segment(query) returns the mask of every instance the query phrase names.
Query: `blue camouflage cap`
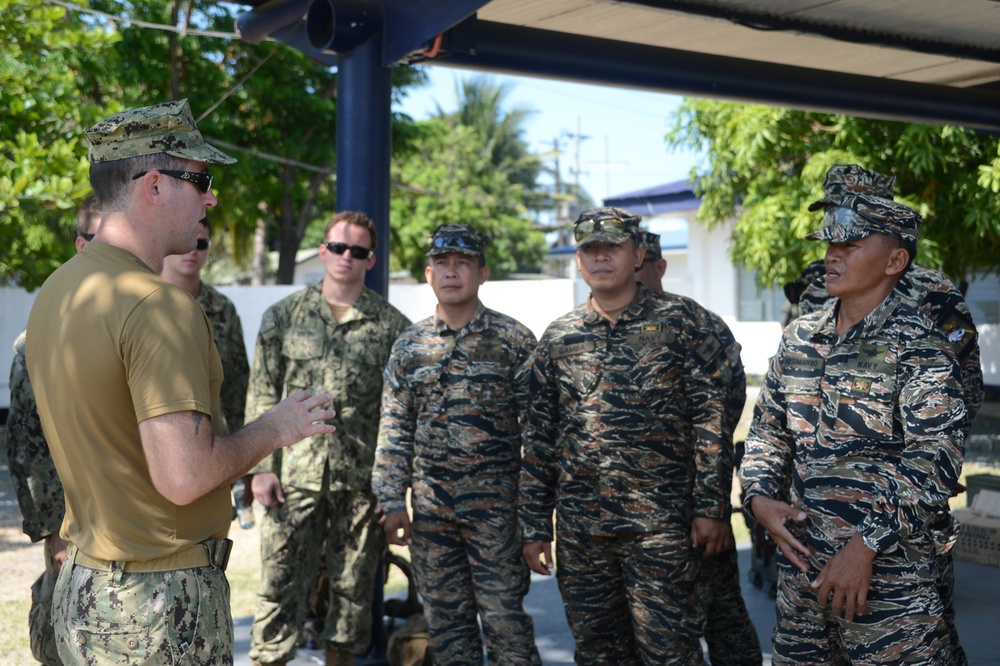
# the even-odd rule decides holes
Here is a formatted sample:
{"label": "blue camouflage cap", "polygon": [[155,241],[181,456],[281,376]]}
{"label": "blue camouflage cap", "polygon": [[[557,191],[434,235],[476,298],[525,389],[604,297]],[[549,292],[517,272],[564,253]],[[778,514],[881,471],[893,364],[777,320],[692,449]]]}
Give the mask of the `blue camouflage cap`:
{"label": "blue camouflage cap", "polygon": [[486,236],[467,224],[461,223],[451,223],[438,226],[428,240],[429,248],[426,256],[433,256],[441,254],[452,253],[483,256],[488,240]]}
{"label": "blue camouflage cap", "polygon": [[162,153],[185,159],[212,164],[230,164],[237,161],[207,143],[196,126],[187,98],[175,101],[119,112],[98,123],[85,132],[90,143],[89,160],[94,164],[153,154]]}

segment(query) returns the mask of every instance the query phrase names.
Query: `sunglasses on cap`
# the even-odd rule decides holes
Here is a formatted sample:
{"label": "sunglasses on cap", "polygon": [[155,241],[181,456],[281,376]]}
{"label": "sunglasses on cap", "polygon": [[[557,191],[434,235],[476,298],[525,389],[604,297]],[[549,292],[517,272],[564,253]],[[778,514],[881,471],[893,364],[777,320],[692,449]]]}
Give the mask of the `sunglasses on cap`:
{"label": "sunglasses on cap", "polygon": [[151,171],[156,171],[162,174],[173,178],[190,182],[201,192],[205,195],[210,190],[213,178],[207,171],[203,172],[198,172],[160,169],[155,169],[144,171],[134,175],[131,180],[137,180]]}
{"label": "sunglasses on cap", "polygon": [[350,251],[350,255],[353,259],[362,260],[366,259],[370,256],[372,251],[369,248],[357,245],[349,245],[345,243],[332,241],[324,243],[324,247],[330,252],[336,255],[343,255],[345,251]]}
{"label": "sunglasses on cap", "polygon": [[823,220],[824,226],[836,226],[848,229],[856,229],[867,234],[876,233],[886,234],[898,239],[902,239],[902,235],[897,231],[886,224],[870,218],[853,209],[840,206],[830,206],[825,209]]}
{"label": "sunglasses on cap", "polygon": [[478,253],[483,251],[482,244],[479,240],[464,234],[442,234],[444,235],[432,236],[430,240],[431,249],[440,249],[459,248]]}
{"label": "sunglasses on cap", "polygon": [[617,218],[601,218],[597,219],[585,219],[574,226],[574,235],[577,243],[583,242],[586,238],[596,233],[603,233],[607,234],[632,237],[631,227],[632,219],[624,220]]}

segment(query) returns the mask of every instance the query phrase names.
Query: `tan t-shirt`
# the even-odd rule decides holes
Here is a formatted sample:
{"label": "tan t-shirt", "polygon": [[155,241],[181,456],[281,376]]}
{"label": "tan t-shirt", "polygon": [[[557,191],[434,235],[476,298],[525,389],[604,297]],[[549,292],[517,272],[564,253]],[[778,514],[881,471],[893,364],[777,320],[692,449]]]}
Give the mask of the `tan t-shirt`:
{"label": "tan t-shirt", "polygon": [[219,394],[223,373],[209,323],[201,307],[187,293],[162,279],[130,252],[101,243],[92,243],[52,274],[40,290],[30,314],[26,344],[27,362],[43,428],[68,500],[61,534],[89,556],[112,560],[147,560],[172,554],[208,538],[225,536],[231,517],[228,489],[221,488],[184,507],[173,504],[154,489],[142,449],[137,423],[149,418],[180,411],[195,411],[210,415],[214,426],[222,423]]}

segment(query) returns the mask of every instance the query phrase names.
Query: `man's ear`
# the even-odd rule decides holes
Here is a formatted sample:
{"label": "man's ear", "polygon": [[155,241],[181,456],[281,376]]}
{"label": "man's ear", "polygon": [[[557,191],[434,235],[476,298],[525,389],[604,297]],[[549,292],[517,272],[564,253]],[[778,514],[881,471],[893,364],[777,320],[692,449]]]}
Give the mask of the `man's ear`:
{"label": "man's ear", "polygon": [[886,274],[890,276],[895,276],[900,275],[905,271],[909,261],[909,252],[903,248],[895,248],[890,251],[886,269]]}

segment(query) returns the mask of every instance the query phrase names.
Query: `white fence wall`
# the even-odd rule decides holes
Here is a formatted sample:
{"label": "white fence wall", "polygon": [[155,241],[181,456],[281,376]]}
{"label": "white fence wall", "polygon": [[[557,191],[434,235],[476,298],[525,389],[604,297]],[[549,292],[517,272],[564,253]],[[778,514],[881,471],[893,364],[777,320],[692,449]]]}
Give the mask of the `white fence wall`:
{"label": "white fence wall", "polygon": [[[582,281],[553,279],[542,280],[491,281],[484,284],[479,294],[487,306],[515,317],[539,336],[550,322],[584,300],[590,292]],[[35,295],[20,289],[0,289],[0,409],[9,405],[9,374],[13,341],[26,324]],[[221,291],[233,300],[241,317],[248,354],[252,361],[254,346],[262,315],[269,305],[303,287],[299,286],[267,286],[263,287],[220,287]],[[780,335],[780,326],[775,322],[739,322],[726,315],[725,319],[742,347],[742,360],[748,373],[761,375],[766,372],[768,359],[776,351]],[[435,299],[428,284],[415,285],[394,285],[390,287],[389,301],[414,321],[427,317],[434,311]],[[985,324],[979,327],[985,383],[1000,387],[1000,324]]]}

